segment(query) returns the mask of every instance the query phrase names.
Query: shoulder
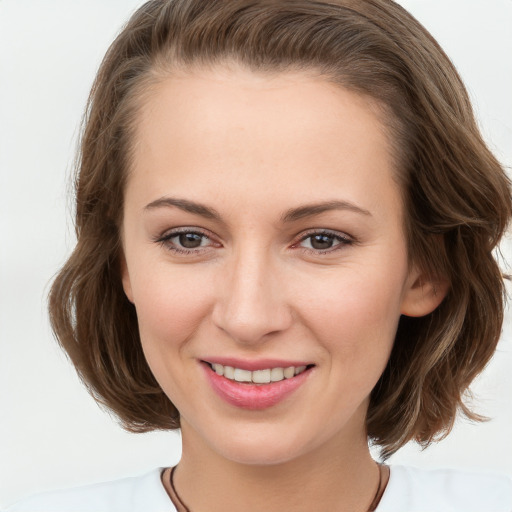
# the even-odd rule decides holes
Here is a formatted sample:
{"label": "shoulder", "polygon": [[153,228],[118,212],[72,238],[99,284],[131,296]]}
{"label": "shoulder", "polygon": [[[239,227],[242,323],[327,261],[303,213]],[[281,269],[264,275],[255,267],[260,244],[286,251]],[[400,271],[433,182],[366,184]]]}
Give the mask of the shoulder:
{"label": "shoulder", "polygon": [[504,475],[498,475],[487,473],[446,469],[431,470],[405,466],[392,465],[390,479],[377,512],[497,512],[512,512],[512,478]]}
{"label": "shoulder", "polygon": [[158,468],[142,475],[65,490],[42,493],[19,502],[7,508],[2,512],[128,512],[132,511],[157,512],[171,512],[175,510],[161,482],[161,469]]}

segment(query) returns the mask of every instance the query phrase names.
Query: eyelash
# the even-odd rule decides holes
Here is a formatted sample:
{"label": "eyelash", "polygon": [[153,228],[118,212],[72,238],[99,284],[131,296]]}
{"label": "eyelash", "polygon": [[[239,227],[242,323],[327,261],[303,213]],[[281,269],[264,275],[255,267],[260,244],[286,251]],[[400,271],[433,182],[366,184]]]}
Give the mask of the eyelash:
{"label": "eyelash", "polygon": [[[339,242],[332,247],[324,250],[302,247],[302,251],[308,254],[320,255],[327,254],[337,251],[346,246],[354,245],[355,241],[352,237],[335,232],[323,229],[312,230],[303,235],[298,241],[292,244],[292,248],[299,248],[299,244],[315,236],[325,236],[329,237],[334,241]],[[172,243],[171,240],[183,234],[188,234],[200,236],[204,239],[211,240],[209,236],[200,230],[189,228],[178,228],[164,234],[155,238],[154,242],[158,243],[168,250],[176,254],[191,255],[197,254],[202,252],[207,249],[204,247],[193,248],[191,249],[181,248]]]}
{"label": "eyelash", "polygon": [[331,238],[333,242],[335,241],[340,242],[333,246],[324,250],[302,247],[303,252],[310,254],[319,255],[329,254],[342,249],[347,246],[354,244],[355,240],[347,235],[323,229],[312,230],[306,233],[300,238],[298,242],[293,244],[292,247],[297,247],[301,243],[316,236],[326,236]]}
{"label": "eyelash", "polygon": [[183,234],[190,234],[199,236],[205,239],[211,240],[211,238],[205,233],[199,230],[191,228],[178,228],[166,233],[161,236],[157,237],[155,241],[161,245],[168,250],[174,253],[187,255],[196,254],[200,252],[204,251],[204,247],[197,248],[191,249],[181,248],[171,243],[171,240],[176,237]]}

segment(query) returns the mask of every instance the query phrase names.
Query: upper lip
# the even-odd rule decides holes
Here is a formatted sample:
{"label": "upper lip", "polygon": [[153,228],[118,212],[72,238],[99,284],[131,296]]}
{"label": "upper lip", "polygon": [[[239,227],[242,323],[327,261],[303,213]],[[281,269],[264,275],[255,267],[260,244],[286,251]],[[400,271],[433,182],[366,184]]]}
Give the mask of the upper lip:
{"label": "upper lip", "polygon": [[268,358],[262,359],[243,359],[231,357],[207,357],[201,360],[211,364],[219,364],[223,366],[228,366],[245,370],[253,371],[266,369],[295,367],[306,366],[311,366],[313,363],[306,361],[275,359]]}

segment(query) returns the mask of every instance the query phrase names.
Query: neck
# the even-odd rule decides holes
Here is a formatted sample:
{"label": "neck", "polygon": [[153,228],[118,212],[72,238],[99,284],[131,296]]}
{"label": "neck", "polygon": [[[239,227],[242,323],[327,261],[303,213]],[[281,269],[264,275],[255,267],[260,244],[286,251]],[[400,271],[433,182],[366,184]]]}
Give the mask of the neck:
{"label": "neck", "polygon": [[[246,464],[233,461],[221,456],[208,448],[186,427],[183,431],[183,456],[174,475],[174,483],[179,496],[192,512],[221,512],[243,508],[245,512],[293,510],[297,512],[316,510],[335,510],[339,512],[366,512],[373,500],[379,483],[379,471],[369,452],[366,437],[362,436],[357,440],[332,439],[315,450],[294,459],[275,464]],[[167,471],[164,483],[170,493],[169,475]]]}

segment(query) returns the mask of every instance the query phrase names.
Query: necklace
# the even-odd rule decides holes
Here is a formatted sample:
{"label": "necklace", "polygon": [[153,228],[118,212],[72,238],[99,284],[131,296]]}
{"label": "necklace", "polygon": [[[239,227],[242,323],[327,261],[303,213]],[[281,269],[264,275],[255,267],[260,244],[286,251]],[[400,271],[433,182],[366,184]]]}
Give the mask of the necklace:
{"label": "necklace", "polygon": [[[382,464],[378,464],[379,470],[379,480],[376,493],[368,511],[369,512],[374,512],[376,509],[379,503],[383,493],[383,472],[389,473],[389,467]],[[192,512],[185,504],[179,495],[175,487],[174,482],[174,472],[177,466],[174,466],[170,473],[170,485],[172,490],[173,496],[171,496],[171,499],[177,508],[179,512]]]}

